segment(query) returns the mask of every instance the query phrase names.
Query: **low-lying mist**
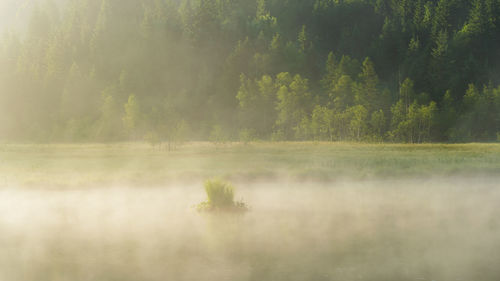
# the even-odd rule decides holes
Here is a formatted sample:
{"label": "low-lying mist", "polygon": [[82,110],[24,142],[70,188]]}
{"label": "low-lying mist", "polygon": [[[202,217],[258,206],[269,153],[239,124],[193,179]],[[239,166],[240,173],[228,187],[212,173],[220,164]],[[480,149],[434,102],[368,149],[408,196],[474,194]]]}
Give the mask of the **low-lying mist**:
{"label": "low-lying mist", "polygon": [[0,195],[0,280],[32,281],[87,280],[383,280],[500,280],[500,215],[498,178],[427,180],[385,180],[364,182],[360,181],[314,184],[284,184],[280,182],[237,184],[236,197],[250,204],[251,210],[243,215],[197,213],[192,206],[206,199],[201,185],[177,186],[166,188],[146,188],[126,187],[55,191],[5,188]]}

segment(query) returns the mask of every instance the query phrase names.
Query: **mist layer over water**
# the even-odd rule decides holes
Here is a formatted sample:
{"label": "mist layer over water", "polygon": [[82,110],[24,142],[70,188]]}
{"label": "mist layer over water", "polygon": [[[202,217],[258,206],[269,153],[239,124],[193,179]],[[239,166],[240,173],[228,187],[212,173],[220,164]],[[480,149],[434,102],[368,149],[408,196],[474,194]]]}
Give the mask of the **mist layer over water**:
{"label": "mist layer over water", "polygon": [[476,179],[443,179],[433,180],[350,182],[326,184],[282,184],[278,182],[263,184],[238,184],[237,198],[242,197],[252,210],[244,215],[214,215],[197,213],[191,206],[205,199],[201,185],[150,189],[127,188],[99,189],[63,191],[32,191],[24,189],[0,190],[0,280],[74,280],[370,280],[500,280],[500,270],[497,266],[500,259],[500,178]]}

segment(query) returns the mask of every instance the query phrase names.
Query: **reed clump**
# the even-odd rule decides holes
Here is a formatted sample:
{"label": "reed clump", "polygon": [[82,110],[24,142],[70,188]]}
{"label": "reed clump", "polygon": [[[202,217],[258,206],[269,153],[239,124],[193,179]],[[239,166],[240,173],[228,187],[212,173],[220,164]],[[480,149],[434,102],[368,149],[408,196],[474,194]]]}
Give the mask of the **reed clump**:
{"label": "reed clump", "polygon": [[248,206],[242,201],[235,201],[234,199],[235,187],[230,183],[220,179],[211,179],[204,182],[204,188],[207,195],[207,201],[202,202],[196,205],[196,209],[201,212],[215,212],[219,211],[228,212],[244,212],[248,210]]}

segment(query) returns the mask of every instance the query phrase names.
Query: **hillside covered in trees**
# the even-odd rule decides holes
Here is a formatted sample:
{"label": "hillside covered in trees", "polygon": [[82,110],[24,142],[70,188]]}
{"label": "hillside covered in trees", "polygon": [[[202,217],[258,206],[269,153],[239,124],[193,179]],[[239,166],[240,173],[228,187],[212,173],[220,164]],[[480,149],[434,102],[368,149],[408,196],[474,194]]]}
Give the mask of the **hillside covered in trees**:
{"label": "hillside covered in trees", "polygon": [[431,142],[495,141],[500,132],[500,0],[149,0],[78,0],[58,1],[43,0],[31,10],[25,31],[12,29],[2,34],[0,41],[0,139],[8,141],[107,141],[148,140],[154,142],[184,140],[293,140]]}

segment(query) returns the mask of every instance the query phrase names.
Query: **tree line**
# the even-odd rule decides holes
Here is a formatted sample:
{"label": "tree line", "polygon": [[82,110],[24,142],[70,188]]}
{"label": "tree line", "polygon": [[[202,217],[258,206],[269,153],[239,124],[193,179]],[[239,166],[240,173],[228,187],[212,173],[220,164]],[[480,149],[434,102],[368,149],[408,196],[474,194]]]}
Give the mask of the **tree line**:
{"label": "tree line", "polygon": [[311,0],[72,0],[59,3],[49,0],[43,0],[32,7],[25,31],[7,30],[0,41],[0,139],[14,141],[67,141],[71,142],[145,140],[154,143],[200,140],[224,141],[229,140],[280,140],[429,142],[496,141],[500,136],[500,0]]}

